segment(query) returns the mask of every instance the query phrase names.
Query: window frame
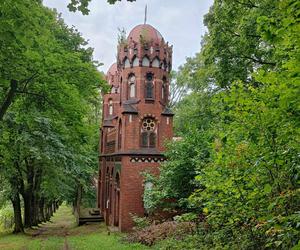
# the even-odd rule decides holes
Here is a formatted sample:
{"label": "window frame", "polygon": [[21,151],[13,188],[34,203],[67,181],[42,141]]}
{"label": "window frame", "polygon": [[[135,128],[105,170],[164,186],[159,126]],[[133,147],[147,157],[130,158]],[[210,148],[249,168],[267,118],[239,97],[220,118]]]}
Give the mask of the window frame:
{"label": "window frame", "polygon": [[[157,144],[157,123],[155,119],[151,117],[146,117],[142,120],[141,125],[140,142],[140,146],[143,148],[155,148]],[[147,119],[151,120],[150,124],[154,122],[155,125],[150,127],[153,127],[153,129],[149,129],[149,130],[144,128],[143,125]]]}
{"label": "window frame", "polygon": [[[128,85],[127,90],[128,94],[127,95],[127,99],[132,99],[136,98],[136,78],[134,74],[132,72],[130,75],[129,73],[128,80]],[[135,95],[131,96],[131,91],[132,89],[131,88],[133,84],[134,92],[134,94]],[[134,77],[134,78],[133,82],[132,79],[130,78]]]}
{"label": "window frame", "polygon": [[[154,84],[154,74],[152,72],[148,72],[145,77],[145,82],[144,87],[145,91],[144,92],[144,96],[146,100],[153,100],[155,99]],[[151,76],[151,79],[147,77],[150,76]]]}
{"label": "window frame", "polygon": [[108,115],[113,115],[114,110],[113,106],[113,102],[112,99],[109,99],[108,102]]}

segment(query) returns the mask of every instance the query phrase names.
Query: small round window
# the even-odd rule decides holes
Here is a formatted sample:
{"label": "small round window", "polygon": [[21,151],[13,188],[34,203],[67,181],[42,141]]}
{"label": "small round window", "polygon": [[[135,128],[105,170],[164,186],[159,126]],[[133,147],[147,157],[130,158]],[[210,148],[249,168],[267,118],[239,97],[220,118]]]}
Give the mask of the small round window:
{"label": "small round window", "polygon": [[155,127],[155,122],[154,120],[150,118],[146,118],[145,120],[144,118],[142,125],[142,129],[145,131],[154,131]]}

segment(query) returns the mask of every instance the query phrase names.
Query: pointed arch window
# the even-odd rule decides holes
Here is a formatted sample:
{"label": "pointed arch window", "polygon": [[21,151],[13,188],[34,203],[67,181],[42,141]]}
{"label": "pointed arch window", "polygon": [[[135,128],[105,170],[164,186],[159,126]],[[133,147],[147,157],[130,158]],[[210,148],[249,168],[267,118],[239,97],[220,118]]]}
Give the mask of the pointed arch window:
{"label": "pointed arch window", "polygon": [[155,58],[152,62],[152,67],[154,67],[159,68],[160,62],[158,58]]}
{"label": "pointed arch window", "polygon": [[113,103],[111,98],[108,103],[108,113],[109,115],[113,115]]}
{"label": "pointed arch window", "polygon": [[138,67],[139,65],[139,60],[136,56],[133,61],[133,67]]}
{"label": "pointed arch window", "polygon": [[120,119],[119,123],[118,132],[118,149],[121,149],[122,141],[122,123]]}
{"label": "pointed arch window", "polygon": [[124,62],[124,68],[129,68],[130,66],[130,62],[128,58],[126,58]]}
{"label": "pointed arch window", "polygon": [[144,119],[143,118],[141,129],[141,147],[143,147],[152,148],[156,146],[156,123],[154,119],[149,117]]}
{"label": "pointed arch window", "polygon": [[147,73],[146,77],[145,88],[145,98],[148,99],[152,99],[154,98],[153,89],[153,74],[151,73]]}
{"label": "pointed arch window", "polygon": [[128,98],[135,98],[136,96],[136,79],[134,74],[132,74],[129,76],[128,85]]}
{"label": "pointed arch window", "polygon": [[163,77],[163,80],[161,92],[161,99],[163,103],[164,101],[164,104],[167,100],[168,95],[167,88],[168,84],[167,86],[167,81],[166,77]]}
{"label": "pointed arch window", "polygon": [[147,67],[151,66],[150,65],[150,60],[146,57],[144,57],[142,61],[142,66]]}

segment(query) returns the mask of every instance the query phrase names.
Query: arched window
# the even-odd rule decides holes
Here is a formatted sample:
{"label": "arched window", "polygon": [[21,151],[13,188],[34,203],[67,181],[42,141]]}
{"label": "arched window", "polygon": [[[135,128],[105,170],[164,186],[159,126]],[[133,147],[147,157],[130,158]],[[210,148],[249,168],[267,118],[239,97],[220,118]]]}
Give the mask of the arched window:
{"label": "arched window", "polygon": [[161,98],[162,102],[166,102],[167,100],[167,94],[168,96],[167,89],[167,82],[166,77],[163,77],[163,80],[161,92]]}
{"label": "arched window", "polygon": [[165,99],[165,86],[163,83],[161,93],[161,98],[163,102]]}
{"label": "arched window", "polygon": [[136,75],[132,74],[129,76],[128,85],[128,97],[131,98],[135,98],[136,94],[135,93],[136,91],[135,76]]}
{"label": "arched window", "polygon": [[124,68],[129,68],[130,66],[130,62],[128,58],[126,58],[124,62]]}
{"label": "arched window", "polygon": [[139,60],[136,56],[133,61],[133,67],[138,67],[139,65]]}
{"label": "arched window", "polygon": [[151,73],[147,73],[146,77],[145,88],[145,98],[148,99],[152,99],[154,98],[153,91],[153,74]]}
{"label": "arched window", "polygon": [[152,67],[154,67],[159,68],[160,62],[158,58],[155,58],[152,62]]}
{"label": "arched window", "polygon": [[156,145],[156,131],[155,133],[156,128],[156,124],[153,118],[146,118],[142,121],[141,132],[141,147],[148,147],[146,148],[155,147]]}
{"label": "arched window", "polygon": [[121,149],[122,139],[122,123],[120,119],[119,123],[118,134],[118,149]]}
{"label": "arched window", "polygon": [[111,99],[110,99],[108,103],[108,111],[109,115],[113,115],[113,103]]}
{"label": "arched window", "polygon": [[151,66],[150,65],[150,62],[148,58],[146,57],[144,57],[142,61],[142,66],[147,67]]}
{"label": "arched window", "polygon": [[167,70],[167,62],[164,60],[162,64],[162,68],[163,70]]}

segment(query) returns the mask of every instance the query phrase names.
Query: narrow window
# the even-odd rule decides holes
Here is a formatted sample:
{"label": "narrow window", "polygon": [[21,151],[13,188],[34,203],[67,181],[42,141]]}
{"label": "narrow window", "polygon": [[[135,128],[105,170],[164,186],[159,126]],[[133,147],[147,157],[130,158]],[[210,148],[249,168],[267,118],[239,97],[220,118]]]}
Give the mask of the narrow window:
{"label": "narrow window", "polygon": [[148,136],[147,132],[142,132],[141,135],[141,146],[143,147],[147,147],[148,143]]}
{"label": "narrow window", "polygon": [[168,93],[167,92],[167,81],[165,77],[163,77],[163,81],[161,91],[161,99],[164,104],[167,100]]}
{"label": "narrow window", "polygon": [[156,138],[156,134],[153,132],[152,131],[149,135],[149,147],[155,147]]}
{"label": "narrow window", "polygon": [[135,81],[135,77],[133,74],[129,76],[129,80],[128,85],[129,83],[128,89],[128,93],[129,93],[128,97],[131,98],[135,98],[136,94],[136,86]]}
{"label": "narrow window", "polygon": [[124,62],[124,68],[129,68],[130,66],[130,62],[128,58],[126,58]]}
{"label": "narrow window", "polygon": [[109,115],[112,115],[113,113],[113,103],[111,99],[109,101],[108,107]]}
{"label": "narrow window", "polygon": [[118,134],[118,149],[121,149],[122,137],[122,124],[120,119],[119,123]]}
{"label": "narrow window", "polygon": [[145,90],[145,97],[146,99],[150,99],[154,98],[153,91],[153,75],[151,73],[147,73],[146,77]]}

